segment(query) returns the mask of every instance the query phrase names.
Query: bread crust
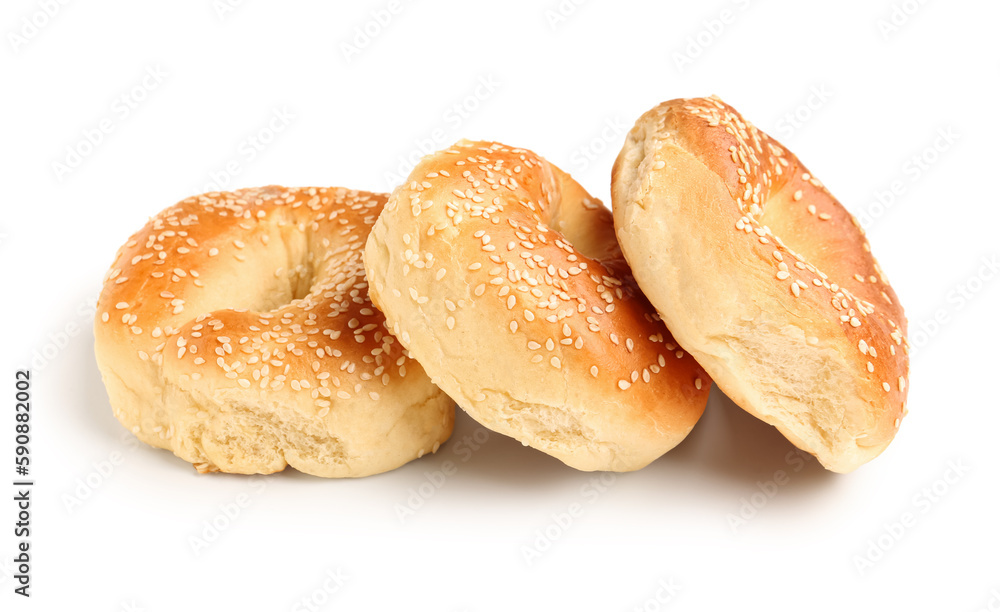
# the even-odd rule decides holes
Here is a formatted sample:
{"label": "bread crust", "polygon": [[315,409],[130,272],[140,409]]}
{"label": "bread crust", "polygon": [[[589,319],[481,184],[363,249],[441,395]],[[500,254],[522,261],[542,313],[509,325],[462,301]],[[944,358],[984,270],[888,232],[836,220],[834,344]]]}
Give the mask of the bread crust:
{"label": "bread crust", "polygon": [[118,251],[99,297],[94,331],[96,356],[116,417],[143,442],[172,451],[204,472],[272,473],[291,465],[302,472],[328,477],[362,476],[390,470],[437,448],[452,433],[453,402],[435,386],[384,327],[384,317],[370,304],[362,261],[364,242],[387,196],[338,188],[290,188],[271,186],[190,197],[155,216]]}
{"label": "bread crust", "polygon": [[847,473],[878,455],[892,441],[905,410],[908,369],[907,323],[900,302],[874,257],[861,226],[792,153],[741,117],[736,110],[716,98],[668,100],[638,119],[615,163],[612,176],[612,200],[617,236],[637,281],[682,346],[693,353],[723,391],[743,408],[774,426],[799,447],[815,455],[830,470]]}
{"label": "bread crust", "polygon": [[365,263],[374,303],[385,312],[392,330],[438,384],[479,423],[552,455],[577,469],[625,471],[641,468],[679,443],[702,415],[711,381],[693,359],[678,348],[650,305],[636,288],[614,238],[610,212],[565,173],[532,152],[491,142],[461,141],[449,149],[425,157],[392,196],[367,241]]}

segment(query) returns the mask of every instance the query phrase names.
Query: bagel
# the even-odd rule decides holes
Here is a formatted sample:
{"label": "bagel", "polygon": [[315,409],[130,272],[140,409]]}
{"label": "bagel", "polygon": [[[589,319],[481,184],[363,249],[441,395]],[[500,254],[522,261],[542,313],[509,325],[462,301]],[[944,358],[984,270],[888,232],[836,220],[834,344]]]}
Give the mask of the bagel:
{"label": "bagel", "polygon": [[272,186],[191,197],[155,216],[118,251],[98,301],[94,332],[96,356],[115,416],[143,442],[170,450],[203,472],[273,473],[289,465],[303,472],[326,477],[364,476],[392,469],[436,449],[452,433],[454,405],[384,328],[384,317],[370,305],[362,262],[364,241],[387,196],[335,188],[288,188]]}
{"label": "bagel", "polygon": [[706,404],[711,380],[690,356],[679,349],[651,306],[636,288],[616,242],[610,212],[565,173],[532,152],[495,143],[461,141],[449,149],[425,157],[393,194],[367,240],[365,263],[373,302],[384,312],[394,334],[444,391],[479,423],[551,455],[580,470],[626,471],[641,468],[679,443],[694,426]]}
{"label": "bagel", "polygon": [[612,170],[612,201],[617,237],[639,285],[684,349],[691,352],[729,397],[747,411],[779,429],[794,445],[816,456],[827,469],[847,473],[880,454],[893,439],[905,411],[908,369],[907,323],[900,302],[873,256],[861,226],[792,153],[741,117],[737,111],[714,97],[666,101],[643,115],[631,130]]}

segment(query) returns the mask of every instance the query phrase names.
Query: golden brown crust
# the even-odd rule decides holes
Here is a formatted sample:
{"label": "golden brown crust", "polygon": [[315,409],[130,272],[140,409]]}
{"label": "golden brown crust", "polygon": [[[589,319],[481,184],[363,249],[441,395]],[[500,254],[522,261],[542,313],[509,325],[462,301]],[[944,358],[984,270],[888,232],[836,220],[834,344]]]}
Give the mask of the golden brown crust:
{"label": "golden brown crust", "polygon": [[690,356],[679,349],[646,300],[636,288],[615,241],[610,213],[567,175],[532,152],[495,143],[462,141],[449,149],[424,158],[404,185],[395,190],[368,240],[366,262],[373,300],[386,314],[392,329],[442,388],[480,423],[550,454],[579,469],[624,471],[641,468],[680,442],[698,420],[706,403],[710,380]]}
{"label": "golden brown crust", "polygon": [[[663,102],[638,120],[616,162],[612,190],[618,237],[639,283],[684,346],[691,350],[727,394],[749,411],[775,425],[801,447],[815,453],[828,468],[846,472],[877,455],[892,440],[904,410],[908,367],[905,318],[899,301],[871,253],[867,239],[856,221],[791,152],[743,119],[733,108],[712,97]],[[781,360],[795,360],[802,377],[817,380],[814,386],[785,370]],[[689,293],[706,299],[676,298],[677,286],[683,283]]]}
{"label": "golden brown crust", "polygon": [[430,383],[420,367],[384,328],[384,318],[370,303],[363,266],[363,243],[386,200],[385,195],[331,188],[286,188],[276,186],[191,197],[157,215],[119,250],[99,299],[95,328],[97,356],[117,417],[145,442],[172,450],[204,471],[266,473],[283,469],[288,462],[302,471],[325,476],[359,476],[391,469],[436,448],[450,435],[453,413],[451,401]]}

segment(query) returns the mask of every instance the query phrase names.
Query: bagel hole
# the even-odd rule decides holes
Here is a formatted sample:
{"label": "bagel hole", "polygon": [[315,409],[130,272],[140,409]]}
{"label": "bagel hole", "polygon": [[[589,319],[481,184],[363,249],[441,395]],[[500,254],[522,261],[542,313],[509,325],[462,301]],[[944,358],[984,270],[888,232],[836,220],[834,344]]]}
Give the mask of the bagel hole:
{"label": "bagel hole", "polygon": [[300,300],[306,297],[311,293],[316,277],[315,270],[311,262],[307,262],[305,265],[301,266],[302,270],[296,270],[290,279],[291,291],[291,297],[290,302]]}
{"label": "bagel hole", "polygon": [[[316,279],[318,266],[326,255],[326,251],[313,243],[313,238],[309,229],[296,224],[283,223],[278,225],[276,235],[272,234],[270,257],[274,270],[274,283],[265,295],[260,296],[260,301],[252,305],[252,309],[263,312],[278,310],[307,297],[312,292]],[[318,254],[313,254],[314,247]]]}

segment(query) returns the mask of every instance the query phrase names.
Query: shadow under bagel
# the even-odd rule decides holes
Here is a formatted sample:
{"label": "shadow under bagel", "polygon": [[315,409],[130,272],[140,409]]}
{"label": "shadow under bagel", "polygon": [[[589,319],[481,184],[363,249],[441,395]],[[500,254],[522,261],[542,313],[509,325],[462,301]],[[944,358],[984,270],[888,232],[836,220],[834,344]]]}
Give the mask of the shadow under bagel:
{"label": "shadow under bagel", "polygon": [[[775,428],[749,414],[713,386],[705,412],[690,434],[675,448],[640,470],[620,473],[579,471],[540,451],[524,445],[512,438],[486,429],[461,410],[456,411],[455,429],[451,438],[439,451],[399,468],[398,472],[412,471],[417,478],[427,471],[440,470],[447,461],[459,464],[457,480],[477,480],[481,485],[480,491],[499,492],[511,489],[535,489],[541,491],[550,486],[586,480],[595,475],[613,474],[616,479],[647,478],[653,473],[656,479],[675,480],[679,470],[687,472],[689,477],[720,480],[733,487],[734,493],[752,487],[757,481],[771,479],[777,470],[784,470],[789,476],[789,489],[805,490],[820,489],[837,480],[837,475],[824,469],[812,456],[798,449]],[[470,440],[477,431],[488,431],[488,437],[462,461]]]}
{"label": "shadow under bagel", "polygon": [[719,478],[742,485],[752,485],[756,480],[772,478],[778,469],[790,474],[790,484],[808,481],[818,485],[835,480],[836,474],[824,469],[814,457],[796,447],[775,428],[745,411],[713,385],[706,410],[698,424],[682,444],[650,467],[679,465],[708,477]]}

